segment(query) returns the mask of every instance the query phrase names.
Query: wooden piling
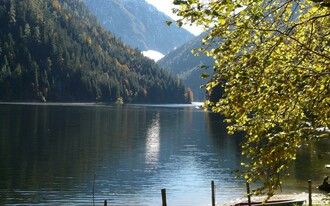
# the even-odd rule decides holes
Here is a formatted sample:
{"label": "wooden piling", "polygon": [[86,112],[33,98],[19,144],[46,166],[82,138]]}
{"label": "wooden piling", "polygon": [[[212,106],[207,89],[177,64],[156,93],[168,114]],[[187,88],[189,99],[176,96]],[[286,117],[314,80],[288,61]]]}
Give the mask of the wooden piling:
{"label": "wooden piling", "polygon": [[95,206],[95,185],[96,177],[96,173],[94,173],[93,184],[93,206]]}
{"label": "wooden piling", "polygon": [[166,189],[161,189],[162,199],[162,206],[167,206],[166,197]]}
{"label": "wooden piling", "polygon": [[213,179],[211,182],[212,197],[212,206],[215,206],[215,185]]}
{"label": "wooden piling", "polygon": [[308,185],[309,197],[309,201],[308,205],[311,206],[312,206],[312,181],[310,180],[308,180],[308,183],[309,187]]}
{"label": "wooden piling", "polygon": [[247,193],[248,201],[248,205],[251,206],[251,200],[250,187],[249,182],[246,182]]}
{"label": "wooden piling", "polygon": [[104,206],[107,206],[107,200],[104,201]]}

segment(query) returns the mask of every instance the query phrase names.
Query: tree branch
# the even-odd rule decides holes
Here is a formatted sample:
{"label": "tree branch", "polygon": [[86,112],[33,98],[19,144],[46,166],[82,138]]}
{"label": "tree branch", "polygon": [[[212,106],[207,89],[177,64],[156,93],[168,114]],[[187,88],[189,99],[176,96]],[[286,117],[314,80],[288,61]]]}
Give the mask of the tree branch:
{"label": "tree branch", "polygon": [[[286,33],[277,29],[267,29],[257,28],[253,28],[245,27],[245,28],[253,30],[256,30],[268,32],[276,32],[287,37],[292,40],[296,42],[308,51],[314,54],[324,58],[330,60],[330,56],[328,56],[313,50],[313,49],[310,48],[306,45],[302,43],[297,39]],[[242,26],[241,28],[243,28]],[[329,15],[330,17],[330,14]]]}

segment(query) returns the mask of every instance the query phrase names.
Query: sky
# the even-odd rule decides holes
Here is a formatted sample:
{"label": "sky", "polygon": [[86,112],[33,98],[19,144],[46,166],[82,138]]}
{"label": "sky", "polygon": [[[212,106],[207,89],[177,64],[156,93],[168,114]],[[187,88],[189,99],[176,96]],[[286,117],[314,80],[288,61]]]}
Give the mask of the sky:
{"label": "sky", "polygon": [[[172,13],[172,9],[174,5],[173,4],[173,0],[145,0],[149,3],[156,7],[159,11],[163,12],[167,15],[174,19],[174,20],[178,18],[175,14]],[[185,25],[187,26],[182,26],[186,29],[195,35],[199,35],[199,34],[204,31],[200,28],[193,26]]]}

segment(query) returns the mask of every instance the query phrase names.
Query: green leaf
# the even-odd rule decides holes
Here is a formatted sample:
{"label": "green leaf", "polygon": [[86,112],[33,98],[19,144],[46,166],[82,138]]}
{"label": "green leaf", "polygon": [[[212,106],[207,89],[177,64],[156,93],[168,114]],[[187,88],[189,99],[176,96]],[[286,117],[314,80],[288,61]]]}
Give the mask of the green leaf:
{"label": "green leaf", "polygon": [[167,26],[170,26],[172,23],[172,21],[166,21]]}
{"label": "green leaf", "polygon": [[203,73],[201,76],[201,78],[205,79],[210,77],[210,75],[206,73]]}

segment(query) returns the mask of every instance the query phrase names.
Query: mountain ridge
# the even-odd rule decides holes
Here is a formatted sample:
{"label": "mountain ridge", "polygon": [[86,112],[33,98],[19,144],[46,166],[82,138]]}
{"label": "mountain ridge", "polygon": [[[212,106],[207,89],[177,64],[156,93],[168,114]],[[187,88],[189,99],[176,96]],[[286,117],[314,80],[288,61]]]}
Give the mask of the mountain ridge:
{"label": "mountain ridge", "polygon": [[164,57],[157,62],[161,66],[169,70],[179,77],[192,91],[194,95],[194,101],[202,101],[205,99],[206,91],[204,88],[200,87],[204,85],[209,81],[209,78],[201,78],[202,74],[206,72],[204,67],[213,68],[214,64],[214,59],[196,50],[193,54],[192,50],[203,47],[202,40],[206,35],[206,31],[198,36],[174,50],[169,53]]}
{"label": "mountain ridge", "polygon": [[[175,48],[187,42],[195,37],[193,34],[186,30],[175,25],[167,26],[166,21],[171,21],[172,19],[152,5],[143,0],[128,0],[124,1],[112,0],[83,0],[91,11],[99,20],[101,24],[113,34],[119,38],[124,42],[134,48],[137,48],[142,51],[154,50],[164,54],[166,54]],[[126,13],[126,15],[121,15],[122,13]]]}

